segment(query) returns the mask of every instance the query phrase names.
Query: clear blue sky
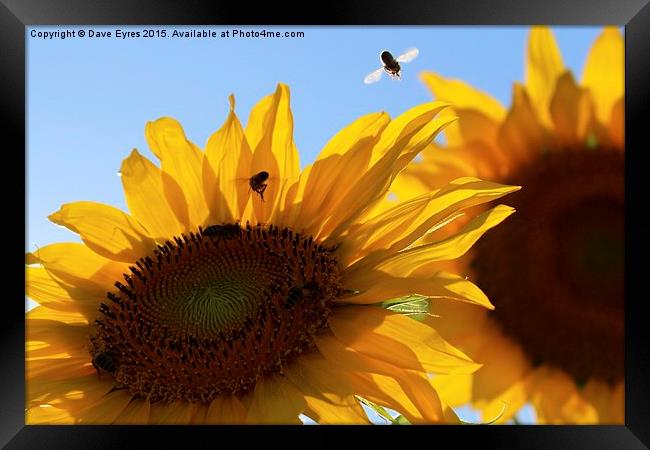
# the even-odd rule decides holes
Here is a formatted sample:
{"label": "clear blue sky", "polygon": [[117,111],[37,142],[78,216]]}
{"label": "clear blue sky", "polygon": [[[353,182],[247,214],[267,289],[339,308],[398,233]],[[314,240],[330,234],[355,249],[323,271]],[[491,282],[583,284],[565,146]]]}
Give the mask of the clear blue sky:
{"label": "clear blue sky", "polygon": [[[302,167],[313,161],[321,148],[338,130],[362,114],[383,110],[394,116],[432,97],[416,75],[423,70],[432,70],[449,77],[459,78],[490,93],[509,106],[512,81],[523,80],[527,27],[308,27],[263,27],[271,31],[304,31],[304,38],[136,38],[74,38],[46,40],[30,36],[32,30],[43,31],[66,30],[59,27],[27,28],[27,208],[26,251],[54,242],[80,240],[74,234],[49,222],[46,217],[64,203],[80,200],[99,201],[127,210],[119,179],[116,175],[122,161],[134,147],[150,157],[144,137],[145,122],[169,115],[181,121],[190,139],[202,147],[211,133],[220,127],[228,112],[228,94],[235,93],[239,118],[246,124],[250,108],[280,82],[290,85],[295,132]],[[601,28],[591,27],[554,27],[566,65],[580,78],[586,54]],[[379,66],[379,52],[386,48],[396,55],[413,45],[421,50],[418,58],[403,67],[403,81],[394,82],[385,77],[374,85],[363,85],[363,77]],[[71,27],[67,30],[134,31],[167,29],[167,33],[189,27],[92,27]],[[522,422],[535,422],[529,408],[519,415]],[[238,28],[247,31],[252,27],[210,27],[218,32]],[[465,408],[462,416],[467,420],[480,420]]]}

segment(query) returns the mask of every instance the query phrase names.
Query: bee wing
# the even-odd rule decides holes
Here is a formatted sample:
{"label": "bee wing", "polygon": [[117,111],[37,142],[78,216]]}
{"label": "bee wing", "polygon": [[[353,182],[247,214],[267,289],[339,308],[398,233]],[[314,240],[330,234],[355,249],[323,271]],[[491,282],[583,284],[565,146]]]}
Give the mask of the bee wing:
{"label": "bee wing", "polygon": [[410,48],[396,59],[396,61],[402,63],[406,63],[412,61],[419,54],[419,50],[416,48]]}
{"label": "bee wing", "polygon": [[367,75],[364,79],[364,84],[370,84],[378,81],[381,77],[384,70],[383,66]]}
{"label": "bee wing", "polygon": [[[240,178],[236,178],[232,179],[232,182],[242,182],[249,183],[250,181],[250,177],[244,177]],[[280,179],[278,176],[271,176],[264,182],[275,181],[276,181]]]}

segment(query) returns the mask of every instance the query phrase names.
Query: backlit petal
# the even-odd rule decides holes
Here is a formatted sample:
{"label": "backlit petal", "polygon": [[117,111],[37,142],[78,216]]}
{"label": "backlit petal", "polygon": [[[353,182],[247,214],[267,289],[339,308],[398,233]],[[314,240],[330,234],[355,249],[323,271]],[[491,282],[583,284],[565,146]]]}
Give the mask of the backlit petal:
{"label": "backlit petal", "polygon": [[205,418],[205,424],[240,424],[245,423],[246,417],[246,410],[243,404],[234,395],[222,395],[213,400],[210,405]]}
{"label": "backlit petal", "polygon": [[[230,111],[226,120],[220,129],[209,138],[206,146],[205,157],[214,176],[212,183],[204,174],[204,187],[206,199],[211,216],[218,224],[232,214],[236,217],[241,217],[245,206],[250,197],[248,179],[253,175],[251,171],[252,153],[248,143],[242,126],[234,111],[235,105],[234,96],[230,95]],[[206,162],[204,160],[204,172]],[[216,191],[220,195],[215,195]],[[224,211],[225,207],[229,211]]]}
{"label": "backlit petal", "polygon": [[189,221],[187,204],[179,186],[170,176],[165,174],[149,160],[133,150],[130,156],[123,161],[120,172],[128,207],[132,214],[147,230],[150,236],[163,241],[171,236],[179,234],[189,228]]}
{"label": "backlit petal", "polygon": [[535,26],[531,30],[527,47],[525,71],[526,89],[530,96],[533,105],[542,122],[547,126],[551,124],[548,108],[558,78],[565,71],[561,54],[553,33],[549,27]]}
{"label": "backlit petal", "polygon": [[596,40],[591,49],[586,60],[582,80],[583,85],[591,90],[596,106],[596,111],[599,121],[603,124],[608,124],[614,104],[624,96],[624,42],[621,34],[617,27],[606,27]]}
{"label": "backlit petal", "polygon": [[60,209],[48,217],[52,222],[65,227],[78,234],[86,245],[95,252],[109,259],[126,262],[132,262],[149,253],[155,248],[155,243],[144,228],[132,217],[116,208],[96,202],[76,202],[62,205]]}
{"label": "backlit petal", "polygon": [[160,159],[162,170],[173,178],[182,188],[188,207],[191,226],[197,226],[202,224],[208,215],[208,211],[203,192],[202,169],[202,151],[187,139],[180,123],[172,118],[164,117],[147,123],[145,130],[145,136],[150,147]]}
{"label": "backlit petal", "polygon": [[302,423],[298,416],[308,408],[303,394],[287,380],[280,376],[276,375],[271,376],[259,379],[255,387],[251,404],[248,410],[247,421],[252,424],[300,424]]}
{"label": "backlit petal", "polygon": [[434,329],[410,318],[375,307],[340,307],[330,320],[330,328],[337,338],[356,351],[406,369],[444,373],[470,373],[481,367],[469,359],[466,355],[443,340]]}

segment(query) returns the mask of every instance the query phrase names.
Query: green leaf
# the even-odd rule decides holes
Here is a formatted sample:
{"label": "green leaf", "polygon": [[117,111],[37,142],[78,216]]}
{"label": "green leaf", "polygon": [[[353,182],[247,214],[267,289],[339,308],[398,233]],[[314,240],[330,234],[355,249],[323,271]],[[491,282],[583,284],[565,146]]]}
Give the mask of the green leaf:
{"label": "green leaf", "polygon": [[420,295],[410,295],[385,301],[377,305],[378,306],[398,313],[406,315],[416,320],[421,322],[428,316],[434,316],[430,312],[430,302],[428,297]]}
{"label": "green leaf", "polygon": [[409,425],[411,424],[404,416],[400,415],[394,419],[396,424],[401,425]]}
{"label": "green leaf", "polygon": [[357,395],[356,397],[359,401],[365,405],[370,408],[381,417],[388,421],[389,423],[394,424],[400,424],[388,413],[384,407],[368,400]]}

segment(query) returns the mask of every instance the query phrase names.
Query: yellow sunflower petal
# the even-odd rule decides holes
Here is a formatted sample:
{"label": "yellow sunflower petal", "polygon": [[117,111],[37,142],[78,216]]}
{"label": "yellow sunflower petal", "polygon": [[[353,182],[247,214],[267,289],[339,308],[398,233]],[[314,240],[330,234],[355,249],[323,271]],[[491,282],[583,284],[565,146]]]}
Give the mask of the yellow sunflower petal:
{"label": "yellow sunflower petal", "polygon": [[427,277],[396,277],[381,271],[365,271],[357,277],[347,279],[345,285],[352,287],[361,293],[351,296],[342,297],[338,300],[340,303],[367,304],[382,302],[386,300],[411,295],[420,295],[432,298],[450,299],[479,305],[490,309],[494,309],[488,298],[476,285],[460,276],[445,272],[439,272]]}
{"label": "yellow sunflower petal", "polygon": [[503,205],[499,205],[475,217],[455,235],[441,241],[420,245],[386,257],[376,264],[376,268],[392,274],[410,275],[422,265],[432,261],[449,260],[457,258],[465,254],[474,243],[487,231],[500,223],[514,212],[513,208]]}
{"label": "yellow sunflower petal", "polygon": [[625,424],[625,384],[622,379],[614,388],[612,395],[610,410],[610,423],[619,424]]}
{"label": "yellow sunflower petal", "polygon": [[435,375],[431,381],[431,382],[439,396],[443,400],[448,404],[454,406],[458,406],[466,404],[470,402],[472,397],[473,374],[455,374],[453,375]]}
{"label": "yellow sunflower petal", "polygon": [[[455,301],[435,301],[430,303],[430,312],[433,316],[427,316],[423,321],[431,326],[439,332],[443,338],[451,342],[456,346],[463,349],[469,355],[474,355],[477,350],[482,346],[489,337],[484,329],[487,324],[490,314],[486,308],[478,308],[471,304],[465,302]],[[456,275],[451,275],[450,279],[453,280]],[[472,356],[473,359],[480,363],[476,358]],[[471,327],[466,326],[471,323]]]}
{"label": "yellow sunflower petal", "polygon": [[246,130],[246,135],[250,140],[251,147],[257,152],[260,146],[268,146],[275,156],[280,171],[277,175],[283,180],[292,181],[298,178],[299,172],[299,160],[298,153],[293,140],[293,119],[290,107],[290,93],[287,85],[279,83],[275,93],[258,103],[251,113]]}
{"label": "yellow sunflower petal", "polygon": [[363,174],[341,200],[339,204],[332,209],[329,219],[321,232],[335,239],[342,233],[347,230],[348,226],[363,213],[370,210],[387,192],[390,184],[401,169],[432,141],[435,135],[451,123],[449,119],[434,120],[435,116],[448,105],[437,102],[433,102],[413,108],[389,123],[382,133],[379,141],[374,147],[369,169]]}
{"label": "yellow sunflower petal", "polygon": [[188,425],[192,418],[197,405],[198,404],[182,401],[176,401],[171,403],[163,402],[158,402],[151,405],[150,412],[149,423],[152,424],[177,425]]}
{"label": "yellow sunflower petal", "polygon": [[145,135],[150,148],[155,149],[154,153],[160,158],[163,171],[168,174],[182,187],[189,211],[189,218],[192,226],[197,226],[203,223],[208,215],[208,210],[203,191],[202,170],[202,161],[203,155],[201,150],[187,139],[181,125],[175,119],[164,117],[152,122],[148,122],[145,129]]}
{"label": "yellow sunflower petal", "polygon": [[534,26],[531,30],[528,42],[525,71],[526,89],[530,95],[534,107],[543,123],[548,126],[551,122],[548,110],[550,101],[558,78],[565,70],[560,51],[551,29],[543,26]]}
{"label": "yellow sunflower petal", "polygon": [[65,311],[58,310],[39,305],[26,313],[29,319],[36,319],[58,321],[67,324],[79,324],[88,325],[89,322],[87,317],[77,310]]}
{"label": "yellow sunflower petal", "polygon": [[27,380],[63,380],[71,378],[76,378],[88,376],[94,373],[96,376],[96,371],[92,366],[90,356],[84,356],[78,355],[76,356],[57,358],[44,358],[26,362],[26,367],[25,374]]}
{"label": "yellow sunflower petal", "polygon": [[398,387],[389,379],[380,375],[368,374],[360,377],[365,380],[369,378],[377,383],[374,388],[364,389],[363,385],[359,386],[360,394],[368,396],[369,401],[377,401],[380,405],[389,391],[394,398],[387,406],[393,408],[395,404],[395,399],[399,401],[398,405],[403,409],[398,410],[412,423],[439,423],[444,422],[459,423],[454,413],[443,406],[437,393],[431,384],[426,374],[409,370],[400,370],[395,373],[394,379],[397,383]]}
{"label": "yellow sunflower petal", "polygon": [[334,155],[344,155],[355,150],[353,149],[359,145],[362,140],[368,140],[373,141],[390,122],[390,118],[388,114],[384,112],[377,112],[364,115],[360,117],[342,129],[328,141],[319,154],[316,160],[322,160]]}
{"label": "yellow sunflower petal", "polygon": [[[448,103],[436,101],[419,105],[408,110],[392,120],[382,132],[379,140],[373,149],[373,153],[370,163],[370,167],[377,167],[381,161],[388,161],[392,162],[409,153],[418,153],[423,150],[425,146],[430,144],[440,131],[456,120],[456,116],[448,117],[435,117],[449,107]],[[399,170],[393,166],[392,171]]]}
{"label": "yellow sunflower petal", "polygon": [[30,425],[48,425],[71,424],[75,424],[75,419],[67,410],[54,407],[50,405],[44,405],[42,406],[36,406],[27,410],[25,417],[25,424]]}
{"label": "yellow sunflower petal", "polygon": [[615,27],[606,27],[596,40],[589,53],[586,60],[582,80],[583,85],[591,90],[596,106],[597,117],[602,124],[608,124],[613,106],[624,94],[624,42],[620,31]]}
{"label": "yellow sunflower petal", "polygon": [[210,424],[241,424],[246,422],[246,408],[234,395],[225,395],[217,398],[211,402],[205,418],[205,423]]}
{"label": "yellow sunflower petal", "polygon": [[150,411],[151,405],[148,399],[138,398],[132,400],[120,415],[112,424],[127,425],[147,425],[149,421]]}
{"label": "yellow sunflower petal", "polygon": [[[230,112],[223,126],[209,138],[206,147],[205,158],[214,175],[212,182],[205,175],[205,161],[204,165],[204,186],[206,199],[211,215],[215,222],[220,223],[227,220],[227,216],[233,214],[237,217],[241,216],[250,197],[248,179],[253,175],[251,171],[252,153],[248,143],[242,126],[234,111],[235,105],[234,96],[230,95]],[[215,195],[216,191],[220,195]]]}
{"label": "yellow sunflower petal", "polygon": [[536,409],[538,424],[598,424],[598,417],[596,409],[591,405],[580,395],[574,382],[568,375],[556,369],[542,368],[539,372],[538,381],[535,386],[535,390],[531,397],[532,402]]}
{"label": "yellow sunflower petal", "polygon": [[555,131],[560,147],[569,147],[577,145],[584,145],[593,122],[593,104],[590,96],[586,89],[583,89],[577,86],[570,72],[566,72],[557,80],[557,86],[550,105],[551,118],[555,127]]}
{"label": "yellow sunflower petal", "polygon": [[315,337],[314,341],[322,356],[331,363],[348,370],[362,372],[369,372],[376,373],[388,376],[393,376],[399,368],[389,363],[360,352],[339,340],[332,334],[324,333]]}
{"label": "yellow sunflower petal", "polygon": [[[277,223],[281,224],[294,229],[298,228],[297,221],[303,203],[305,188],[313,166],[309,164],[301,173],[298,179],[288,188],[284,201],[284,205],[280,205],[282,211],[281,216],[276,216]],[[304,232],[305,228],[304,227],[300,229]]]}
{"label": "yellow sunflower petal", "polygon": [[139,154],[137,150],[133,150],[129,157],[123,161],[120,171],[126,202],[131,213],[147,230],[149,235],[159,240],[169,239],[170,236],[177,235],[189,228],[189,220],[187,204],[180,186],[167,174],[163,172],[146,158]]}
{"label": "yellow sunflower petal", "polygon": [[436,394],[430,386],[423,386],[421,379],[427,376],[423,374],[417,375],[411,371],[403,369],[381,359],[372,357],[358,351],[340,341],[332,335],[323,334],[315,339],[318,349],[330,364],[344,368],[348,376],[348,381],[356,394],[383,405],[397,410],[413,423],[439,422],[443,416],[443,411]]}
{"label": "yellow sunflower petal", "polygon": [[67,410],[74,413],[100,400],[113,389],[113,381],[106,379],[98,379],[97,374],[94,374],[60,380],[42,379],[29,379],[26,384],[26,405],[30,407],[45,404],[51,405],[55,407]]}
{"label": "yellow sunflower petal", "polygon": [[583,390],[582,395],[597,411],[599,424],[620,424],[624,423],[624,383],[620,383],[615,387],[604,381],[596,379],[590,379],[587,383]]}
{"label": "yellow sunflower petal", "polygon": [[197,404],[189,423],[191,425],[205,425],[206,423],[205,419],[207,412],[209,408],[209,404],[203,403]]}
{"label": "yellow sunflower petal", "polygon": [[473,390],[473,396],[476,401],[490,403],[498,402],[500,397],[512,386],[524,379],[530,368],[528,361],[521,347],[503,335],[494,323],[490,322],[484,324],[480,334],[476,338],[479,342],[480,347],[471,352],[473,359],[485,365],[474,375]]}
{"label": "yellow sunflower petal", "polygon": [[[431,144],[421,153],[424,161],[411,163],[406,170],[400,172],[395,182],[391,185],[390,192],[396,196],[395,200],[403,201],[441,188],[456,179],[467,176],[475,177],[478,173],[472,158],[463,158],[456,149],[452,149]],[[388,207],[388,203],[382,207],[378,208],[378,211],[385,211]]]}
{"label": "yellow sunflower petal", "polygon": [[586,142],[587,128],[591,117],[591,107],[590,98],[586,90],[577,86],[571,73],[567,71],[563,75],[559,77],[555,91],[550,103],[550,112],[552,121],[555,129],[555,133],[561,147],[569,147]]}
{"label": "yellow sunflower petal", "polygon": [[384,113],[375,113],[361,117],[343,129],[328,142],[313,165],[305,182],[303,198],[309,199],[309,202],[301,202],[301,208],[297,222],[316,235],[324,220],[333,214],[333,209],[337,207],[362,173],[367,169],[372,153],[372,149],[379,139],[380,135],[390,121],[388,114]]}
{"label": "yellow sunflower petal", "polygon": [[[204,221],[204,225],[212,224],[231,223],[236,221],[224,193],[219,189],[219,180],[213,168],[209,162],[206,154],[204,154],[202,165],[202,176],[204,193],[209,211],[208,215]],[[237,209],[236,203],[233,209]],[[232,181],[233,185],[237,182]]]}
{"label": "yellow sunflower petal", "polygon": [[61,313],[65,313],[72,314],[77,313],[89,320],[94,318],[100,303],[105,299],[106,292],[95,288],[91,291],[86,291],[56,280],[49,274],[45,268],[37,267],[26,267],[26,279],[25,294],[43,306]]}
{"label": "yellow sunflower petal", "polygon": [[122,414],[134,396],[126,389],[121,389],[109,393],[97,402],[81,410],[74,415],[77,417],[77,423],[84,424],[112,424]]}
{"label": "yellow sunflower petal", "polygon": [[480,366],[469,359],[466,355],[443,340],[433,328],[409,318],[380,308],[355,306],[338,308],[330,320],[330,328],[337,338],[356,351],[406,369],[444,373],[470,373],[476,371]]}
{"label": "yellow sunflower petal", "polygon": [[248,410],[247,422],[255,424],[300,424],[302,423],[298,416],[305,411],[307,405],[303,394],[299,391],[287,380],[280,376],[274,375],[273,376],[262,378],[256,384],[251,404]]}
{"label": "yellow sunflower petal", "polygon": [[349,372],[348,376],[357,393],[361,396],[381,406],[391,408],[397,411],[405,417],[411,423],[415,424],[426,423],[427,421],[413,403],[404,392],[397,380],[391,377],[374,373],[356,372]]}
{"label": "yellow sunflower petal", "polygon": [[543,127],[540,122],[539,114],[534,108],[528,95],[522,86],[518,83],[514,83],[513,88],[513,104],[504,121],[499,132],[498,138],[499,146],[502,147],[512,161],[521,163],[526,162],[548,149]]}
{"label": "yellow sunflower petal", "polygon": [[293,120],[290,108],[289,90],[286,85],[279,83],[275,93],[266,97],[255,106],[251,112],[246,129],[246,136],[253,152],[251,173],[249,177],[261,171],[269,172],[268,186],[264,194],[264,202],[258,201],[254,202],[255,213],[258,221],[264,222],[272,216],[276,203],[282,204],[287,189],[299,176],[299,162],[298,153],[293,138]]}
{"label": "yellow sunflower petal", "polygon": [[620,99],[613,105],[611,116],[609,123],[609,134],[613,144],[616,149],[621,150],[625,149],[625,141],[624,100]]}
{"label": "yellow sunflower petal", "polygon": [[269,145],[262,145],[255,150],[251,162],[251,166],[249,178],[263,171],[270,173],[266,182],[267,186],[264,192],[264,202],[259,195],[253,192],[249,188],[248,195],[252,195],[250,203],[254,212],[255,216],[257,222],[262,223],[268,222],[274,211],[276,203],[282,194],[283,182],[279,177],[279,168],[277,160]]}
{"label": "yellow sunflower petal", "polygon": [[523,378],[511,384],[506,390],[491,401],[481,406],[482,420],[486,422],[492,422],[498,424],[503,424],[515,416],[520,409],[525,405],[530,397],[533,376],[529,374]]}
{"label": "yellow sunflower petal", "polygon": [[382,405],[396,410],[414,424],[437,423],[445,422],[451,424],[459,423],[458,418],[451,409],[443,405],[425,374],[408,370],[403,370],[394,378],[386,377],[381,375],[356,373],[355,385],[361,396]]}
{"label": "yellow sunflower petal", "polygon": [[406,201],[401,202],[395,206],[367,220],[356,229],[354,233],[346,239],[346,246],[340,250],[342,264],[346,266],[351,259],[355,259],[369,252],[384,249],[395,252],[400,250],[412,244],[426,233],[439,227],[457,212],[470,207],[497,199],[509,193],[517,191],[521,187],[503,185],[468,177],[464,177],[453,181],[442,188],[431,193],[427,193]]}
{"label": "yellow sunflower petal", "polygon": [[128,273],[128,264],[110,260],[94,252],[84,245],[76,243],[58,243],[45,246],[32,253],[27,254],[27,264],[41,263],[50,275],[65,283],[82,289],[87,292],[104,295],[107,290],[112,288],[115,281],[122,279],[122,274]]}
{"label": "yellow sunflower petal", "polygon": [[[472,171],[467,171],[459,175],[449,177],[444,181],[448,182],[462,175],[475,176],[482,179],[489,180],[505,180],[513,168],[516,167],[516,162],[511,157],[509,151],[501,147],[499,139],[502,124],[497,128],[496,143],[492,144],[484,141],[476,140],[469,142],[457,147],[449,148],[448,152],[453,154],[468,165],[472,167]],[[435,163],[434,159],[431,163]]]}
{"label": "yellow sunflower petal", "polygon": [[322,424],[368,424],[369,420],[363,410],[354,397],[354,392],[347,381],[345,374],[336,370],[326,360],[313,354],[302,356],[286,369],[286,375],[298,389],[304,393],[308,408],[311,412],[310,416]]}
{"label": "yellow sunflower petal", "polygon": [[86,339],[90,332],[88,325],[81,323],[77,323],[71,324],[49,319],[35,319],[31,312],[44,308],[40,306],[26,314],[27,318],[25,325],[26,327],[26,341],[28,348],[31,342],[35,342],[44,343],[48,345],[34,346],[39,348],[27,352],[27,360],[54,355],[59,355],[76,356],[89,355],[86,347],[87,343]]}
{"label": "yellow sunflower petal", "polygon": [[62,205],[58,211],[50,215],[48,219],[57,224],[65,227],[78,234],[86,245],[95,252],[109,259],[126,262],[132,262],[149,253],[156,247],[153,239],[149,237],[147,231],[132,217],[116,208],[96,202],[75,202]]}
{"label": "yellow sunflower petal", "polygon": [[453,417],[457,419],[453,414],[446,413],[438,395],[431,384],[426,374],[405,370],[405,376],[400,384],[419,411],[427,411],[426,418],[433,422],[439,422],[448,421]]}
{"label": "yellow sunflower petal", "polygon": [[506,110],[502,104],[489,94],[474,88],[461,80],[446,78],[432,72],[424,72],[419,76],[425,84],[432,92],[436,99],[446,102],[451,103],[455,109],[475,110],[480,112],[494,121],[499,122],[505,117]]}
{"label": "yellow sunflower petal", "polygon": [[[454,112],[458,118],[457,125],[458,123],[459,132],[462,137],[463,143],[480,142],[490,146],[496,146],[497,135],[500,123],[481,112],[470,109],[464,109],[455,107]],[[455,144],[448,141],[448,145],[452,146]],[[455,124],[449,125],[454,126]]]}

